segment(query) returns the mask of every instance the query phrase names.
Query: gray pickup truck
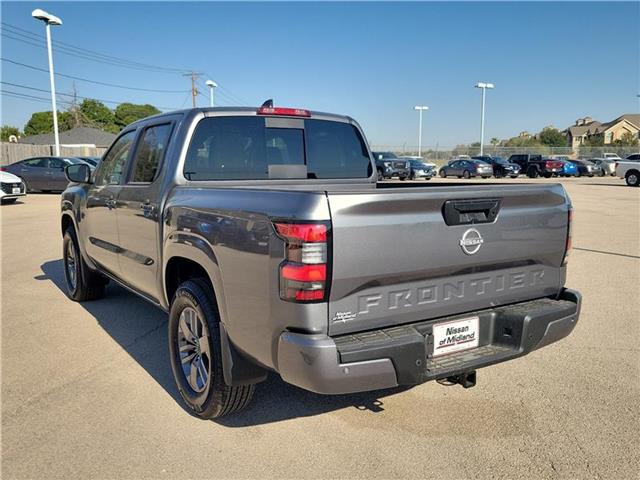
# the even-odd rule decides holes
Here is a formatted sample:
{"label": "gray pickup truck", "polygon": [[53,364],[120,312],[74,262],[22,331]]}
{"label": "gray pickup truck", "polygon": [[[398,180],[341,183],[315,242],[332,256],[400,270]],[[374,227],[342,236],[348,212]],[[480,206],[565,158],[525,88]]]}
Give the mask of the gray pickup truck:
{"label": "gray pickup truck", "polygon": [[326,394],[340,394],[416,384],[432,380],[469,387],[475,384],[475,369],[520,357],[569,335],[578,320],[581,301],[580,293],[564,288],[571,233],[571,204],[561,184],[461,184],[441,182],[432,185],[376,183],[375,163],[359,125],[349,117],[265,105],[257,108],[206,108],[167,113],[135,122],[121,132],[93,174],[86,165],[71,165],[66,172],[71,183],[61,197],[61,225],[66,283],[70,299],[84,301],[99,298],[110,279],[167,312],[170,361],[177,386],[189,410],[201,418],[219,417],[245,407],[268,371],[277,372],[285,381],[311,391]]}

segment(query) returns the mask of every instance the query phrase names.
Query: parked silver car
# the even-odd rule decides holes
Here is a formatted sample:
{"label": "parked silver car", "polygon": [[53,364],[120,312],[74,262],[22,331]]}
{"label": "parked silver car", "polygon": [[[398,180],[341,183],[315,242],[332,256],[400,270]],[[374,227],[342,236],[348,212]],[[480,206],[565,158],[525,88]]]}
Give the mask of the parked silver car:
{"label": "parked silver car", "polygon": [[600,167],[602,171],[602,176],[606,175],[615,176],[615,161],[610,159],[595,158],[589,160],[594,164]]}

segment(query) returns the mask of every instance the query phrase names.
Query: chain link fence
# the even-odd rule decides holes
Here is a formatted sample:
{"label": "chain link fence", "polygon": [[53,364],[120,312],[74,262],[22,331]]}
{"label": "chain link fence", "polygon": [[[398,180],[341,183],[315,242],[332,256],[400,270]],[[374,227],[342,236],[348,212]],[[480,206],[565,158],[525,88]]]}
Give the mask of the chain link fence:
{"label": "chain link fence", "polygon": [[[548,147],[544,146],[524,147],[508,147],[485,145],[482,152],[486,155],[498,156],[506,159],[513,154],[539,154],[548,156],[555,155],[565,155],[575,159],[603,158],[604,153],[614,153],[623,158],[629,154],[640,153],[640,147],[623,147],[610,145],[602,147],[579,147],[575,149],[568,147]],[[425,160],[439,165],[443,165],[453,158],[463,155],[473,156],[480,154],[480,146],[475,146],[459,145],[455,146],[422,146],[422,156]],[[397,155],[418,156],[418,146],[374,145],[370,148],[374,151],[388,151],[396,153]]]}

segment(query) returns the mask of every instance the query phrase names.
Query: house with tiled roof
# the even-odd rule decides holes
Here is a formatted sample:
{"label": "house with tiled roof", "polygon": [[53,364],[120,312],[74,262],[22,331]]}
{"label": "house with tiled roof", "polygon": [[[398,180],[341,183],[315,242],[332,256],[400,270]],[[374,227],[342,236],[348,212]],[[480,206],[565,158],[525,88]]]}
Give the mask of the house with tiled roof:
{"label": "house with tiled roof", "polygon": [[626,134],[630,134],[640,139],[640,114],[624,114],[611,121],[604,123],[594,120],[590,117],[586,117],[576,120],[575,124],[567,128],[563,132],[567,138],[569,146],[575,149],[585,144],[588,137],[595,136],[601,136],[605,145],[611,144],[620,139]]}

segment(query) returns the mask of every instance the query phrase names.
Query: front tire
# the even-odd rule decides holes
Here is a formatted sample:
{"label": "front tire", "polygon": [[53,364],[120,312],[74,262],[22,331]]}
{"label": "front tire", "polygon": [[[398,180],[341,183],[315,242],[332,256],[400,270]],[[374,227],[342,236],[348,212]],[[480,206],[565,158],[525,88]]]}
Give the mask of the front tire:
{"label": "front tire", "polygon": [[627,172],[625,176],[625,181],[628,186],[636,187],[640,186],[640,173],[639,173],[635,171],[630,171],[632,172]]}
{"label": "front tire", "polygon": [[384,175],[382,171],[380,170],[378,170],[377,173],[377,180],[380,182],[384,180]]}
{"label": "front tire", "polygon": [[17,200],[17,198],[10,198],[6,199],[2,199],[1,202],[3,204],[12,204],[16,202]]}
{"label": "front tire", "polygon": [[76,234],[74,228],[69,228],[65,233],[63,240],[63,262],[65,279],[66,291],[68,297],[76,302],[80,302],[97,299],[103,296],[105,287],[107,280],[100,274],[91,270],[87,265],[80,252]]}
{"label": "front tire", "polygon": [[183,282],[178,288],[172,301],[168,325],[168,337],[172,371],[179,391],[191,414],[203,419],[217,418],[245,408],[251,401],[255,388],[253,384],[237,386],[230,386],[225,383],[223,373],[220,332],[220,322],[216,306],[213,300],[214,294],[208,282],[203,279],[194,279]]}
{"label": "front tire", "polygon": [[462,175],[464,179],[469,179],[470,177],[470,172],[466,170],[465,170]]}
{"label": "front tire", "polygon": [[447,176],[445,171],[443,170],[442,169],[439,173],[439,176],[442,178],[446,178]]}

